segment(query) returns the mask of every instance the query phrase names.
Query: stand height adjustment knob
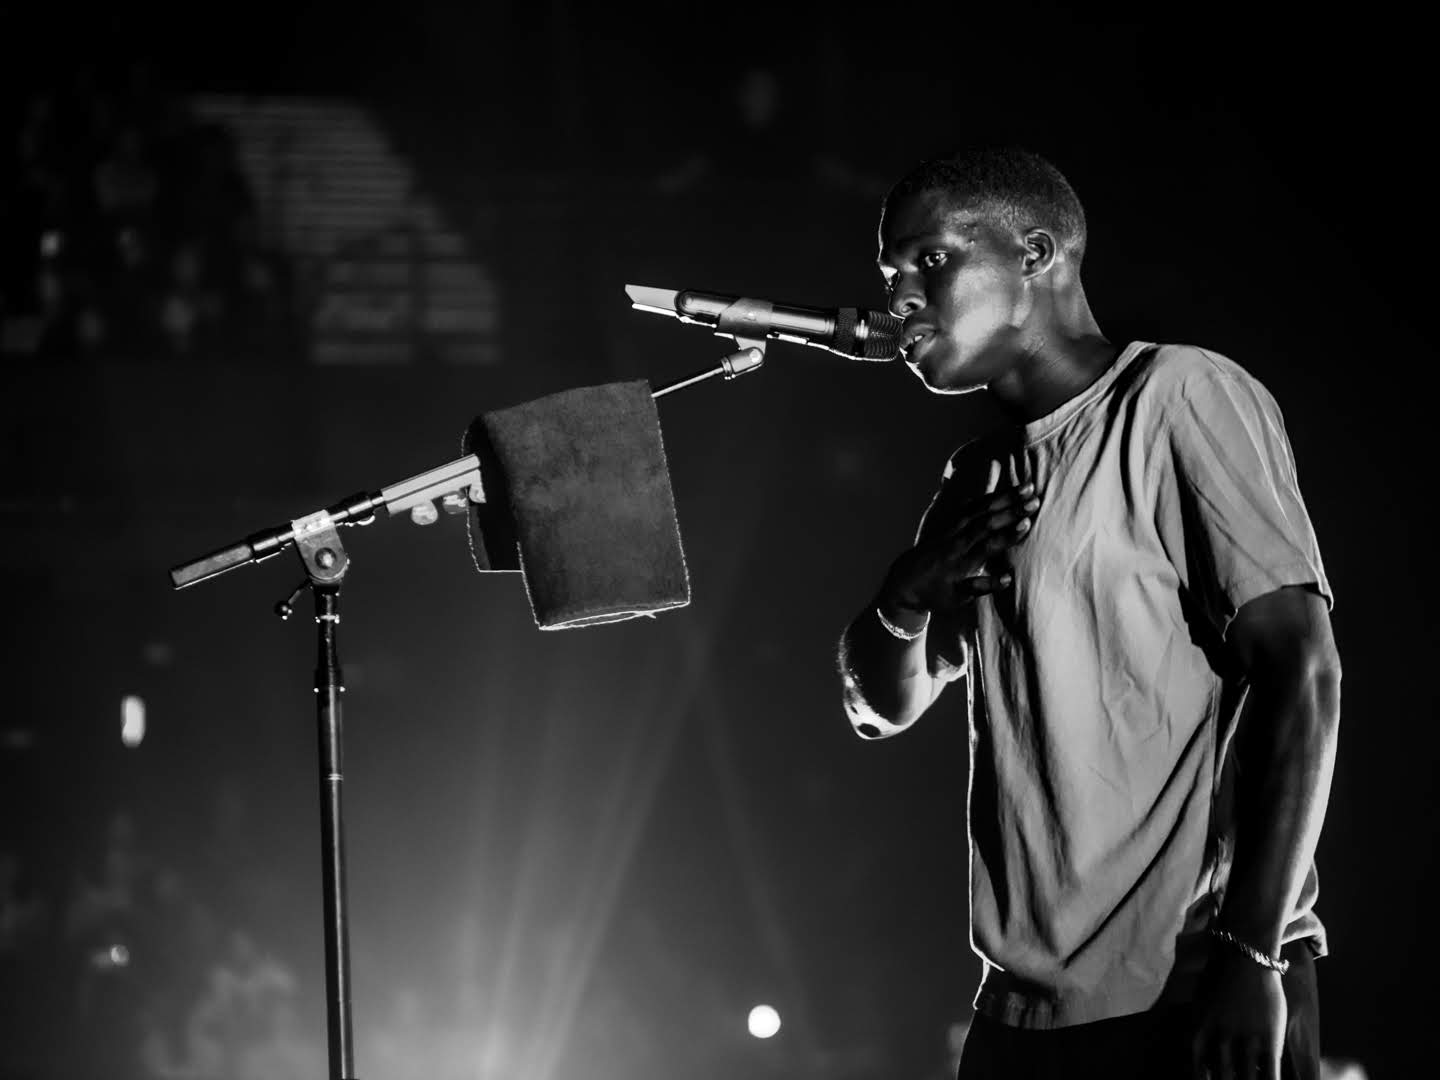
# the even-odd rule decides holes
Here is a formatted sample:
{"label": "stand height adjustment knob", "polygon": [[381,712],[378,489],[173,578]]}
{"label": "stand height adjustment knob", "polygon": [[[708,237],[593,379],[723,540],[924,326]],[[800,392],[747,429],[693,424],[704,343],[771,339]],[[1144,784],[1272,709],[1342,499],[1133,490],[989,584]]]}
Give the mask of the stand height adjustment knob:
{"label": "stand height adjustment knob", "polygon": [[287,621],[294,612],[294,603],[309,586],[308,579],[299,584],[292,592],[287,599],[277,602],[273,608],[274,613],[283,621]]}

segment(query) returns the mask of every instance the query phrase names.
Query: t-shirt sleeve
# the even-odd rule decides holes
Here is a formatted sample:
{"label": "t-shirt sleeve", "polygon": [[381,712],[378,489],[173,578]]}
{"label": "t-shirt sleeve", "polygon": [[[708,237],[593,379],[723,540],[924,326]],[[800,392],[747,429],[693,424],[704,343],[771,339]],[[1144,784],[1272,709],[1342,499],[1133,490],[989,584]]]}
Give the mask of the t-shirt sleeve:
{"label": "t-shirt sleeve", "polygon": [[1325,573],[1313,527],[1300,493],[1295,463],[1278,405],[1261,383],[1242,372],[1234,373],[1208,365],[1190,372],[1180,385],[1168,413],[1169,440],[1183,535],[1184,565],[1177,568],[1222,637],[1238,610],[1250,600],[1285,586],[1308,586],[1333,607],[1333,596]]}

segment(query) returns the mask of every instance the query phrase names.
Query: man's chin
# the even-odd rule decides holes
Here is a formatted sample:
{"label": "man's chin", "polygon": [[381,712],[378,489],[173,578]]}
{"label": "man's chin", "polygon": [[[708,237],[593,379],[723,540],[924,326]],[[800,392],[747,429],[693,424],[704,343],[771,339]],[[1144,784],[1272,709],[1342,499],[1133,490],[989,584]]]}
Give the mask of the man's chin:
{"label": "man's chin", "polygon": [[984,388],[984,383],[975,381],[953,371],[922,362],[918,364],[912,362],[908,366],[931,393],[950,395],[969,393]]}

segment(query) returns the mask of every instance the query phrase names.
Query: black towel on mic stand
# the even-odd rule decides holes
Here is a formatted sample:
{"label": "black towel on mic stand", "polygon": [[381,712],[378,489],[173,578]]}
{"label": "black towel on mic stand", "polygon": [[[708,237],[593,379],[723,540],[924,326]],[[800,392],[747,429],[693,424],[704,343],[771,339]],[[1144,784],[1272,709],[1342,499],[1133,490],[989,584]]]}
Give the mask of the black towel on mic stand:
{"label": "black towel on mic stand", "polygon": [[473,507],[468,519],[472,554],[480,571],[522,569],[536,623],[542,630],[580,627],[657,613],[689,603],[689,585],[656,408],[648,383],[642,380],[570,390],[477,417],[464,437],[463,452],[480,456],[487,503]]}

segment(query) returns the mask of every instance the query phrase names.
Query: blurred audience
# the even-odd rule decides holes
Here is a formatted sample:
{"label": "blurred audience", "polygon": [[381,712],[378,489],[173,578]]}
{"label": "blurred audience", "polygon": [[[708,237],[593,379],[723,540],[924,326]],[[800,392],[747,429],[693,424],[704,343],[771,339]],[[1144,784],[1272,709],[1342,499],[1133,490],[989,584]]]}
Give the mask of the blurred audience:
{"label": "blurred audience", "polygon": [[58,363],[207,363],[266,364],[294,360],[298,346],[284,259],[261,244],[255,205],[227,130],[187,117],[181,99],[158,88],[143,64],[134,63],[113,74],[82,68],[62,84],[37,91],[4,121],[5,156],[0,173],[0,353]]}

